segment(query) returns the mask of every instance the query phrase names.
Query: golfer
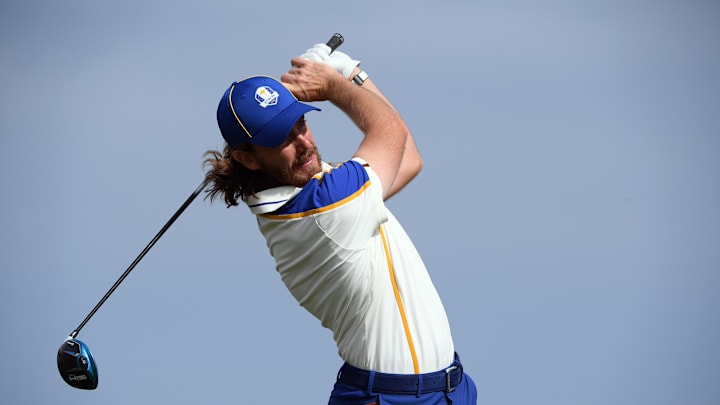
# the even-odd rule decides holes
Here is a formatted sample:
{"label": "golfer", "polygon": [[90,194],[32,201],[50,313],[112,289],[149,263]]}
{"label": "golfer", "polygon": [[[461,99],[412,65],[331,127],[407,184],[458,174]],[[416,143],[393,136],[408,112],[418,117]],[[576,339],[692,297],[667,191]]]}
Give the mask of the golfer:
{"label": "golfer", "polygon": [[[217,112],[218,124],[226,145],[223,151],[208,151],[206,158],[209,199],[223,198],[228,207],[244,202],[256,217],[258,225],[276,262],[276,270],[294,298],[332,332],[343,363],[328,404],[476,404],[476,386],[465,372],[455,349],[443,304],[413,243],[383,202],[405,187],[419,173],[423,161],[403,119],[360,67],[360,62],[319,43],[291,61],[292,68],[278,80],[265,76],[256,76],[232,83],[222,96]],[[322,161],[305,115],[318,108],[302,102],[328,101],[347,115],[364,135],[351,159],[332,165]]]}

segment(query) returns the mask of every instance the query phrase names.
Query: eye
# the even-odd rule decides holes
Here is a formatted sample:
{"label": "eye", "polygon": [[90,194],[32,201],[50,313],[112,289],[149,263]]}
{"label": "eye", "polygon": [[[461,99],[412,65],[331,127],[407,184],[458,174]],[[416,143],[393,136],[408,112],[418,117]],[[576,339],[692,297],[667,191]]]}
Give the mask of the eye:
{"label": "eye", "polygon": [[307,122],[305,116],[303,116],[296,122],[295,126],[299,129],[303,128],[306,126]]}

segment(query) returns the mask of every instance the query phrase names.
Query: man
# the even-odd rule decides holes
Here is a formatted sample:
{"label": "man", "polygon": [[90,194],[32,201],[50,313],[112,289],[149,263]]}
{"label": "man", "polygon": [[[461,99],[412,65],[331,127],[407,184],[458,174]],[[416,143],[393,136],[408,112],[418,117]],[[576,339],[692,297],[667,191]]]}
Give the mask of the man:
{"label": "man", "polygon": [[[256,217],[283,282],[298,302],[332,331],[340,356],[344,361],[328,403],[334,404],[475,404],[477,395],[475,385],[463,369],[455,350],[443,305],[412,242],[383,203],[415,178],[423,163],[409,130],[400,115],[361,69],[357,61],[320,43],[292,61],[292,68],[281,77],[282,83],[260,75],[231,84],[223,96],[217,110],[218,126],[227,144],[223,152],[211,151],[206,162],[210,167],[206,175],[210,200],[222,197],[229,208],[241,199]],[[351,159],[333,167],[322,161],[304,115],[318,109],[303,102],[330,101],[353,121],[365,136]]]}

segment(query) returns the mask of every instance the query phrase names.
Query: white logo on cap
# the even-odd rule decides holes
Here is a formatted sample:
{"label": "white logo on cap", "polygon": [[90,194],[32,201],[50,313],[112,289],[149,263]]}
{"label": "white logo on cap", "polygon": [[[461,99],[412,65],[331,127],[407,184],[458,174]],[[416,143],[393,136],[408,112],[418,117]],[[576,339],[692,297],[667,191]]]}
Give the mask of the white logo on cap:
{"label": "white logo on cap", "polygon": [[279,97],[279,93],[275,91],[271,88],[267,86],[261,86],[256,89],[255,96],[256,100],[263,109],[269,106],[276,105]]}

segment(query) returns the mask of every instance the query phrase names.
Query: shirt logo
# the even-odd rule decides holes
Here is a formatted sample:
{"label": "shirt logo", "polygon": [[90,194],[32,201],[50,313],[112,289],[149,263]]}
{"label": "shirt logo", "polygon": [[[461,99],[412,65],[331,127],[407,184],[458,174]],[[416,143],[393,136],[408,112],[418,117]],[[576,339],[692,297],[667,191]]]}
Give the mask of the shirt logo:
{"label": "shirt logo", "polygon": [[268,86],[261,86],[256,89],[255,96],[255,100],[259,103],[260,107],[264,108],[278,104],[279,93]]}

